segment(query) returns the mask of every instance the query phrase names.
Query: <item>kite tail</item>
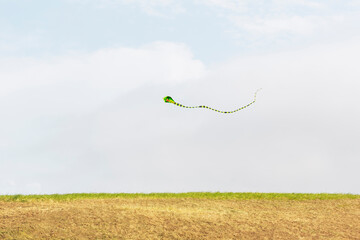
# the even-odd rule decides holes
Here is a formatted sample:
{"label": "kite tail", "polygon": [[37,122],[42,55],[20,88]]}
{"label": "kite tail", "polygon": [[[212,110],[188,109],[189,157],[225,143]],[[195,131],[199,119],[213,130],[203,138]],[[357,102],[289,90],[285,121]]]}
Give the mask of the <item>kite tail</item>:
{"label": "kite tail", "polygon": [[254,95],[254,100],[248,104],[240,108],[230,112],[226,112],[228,113],[231,113],[236,112],[245,108],[251,105],[256,102],[256,98],[257,94],[262,88],[261,88],[257,90]]}
{"label": "kite tail", "polygon": [[174,104],[180,107],[187,108],[199,108],[197,107],[193,107],[185,106],[179,103],[175,102]]}
{"label": "kite tail", "polygon": [[256,97],[257,93],[263,88],[261,88],[257,90],[254,95],[254,100],[248,104],[235,110],[231,111],[222,111],[208,107],[209,106],[199,106],[195,108],[206,108],[217,112],[226,114],[231,113],[233,113],[241,110],[253,104],[256,100]]}
{"label": "kite tail", "polygon": [[255,103],[256,99],[256,97],[257,93],[262,89],[260,88],[255,92],[254,99],[252,102],[242,107],[232,111],[222,111],[208,107],[209,106],[197,106],[193,107],[185,106],[181,104],[174,101],[170,96],[164,97],[164,100],[165,102],[174,104],[180,107],[187,108],[206,108],[217,112],[226,114],[229,113],[233,113],[243,109],[249,106],[254,103]]}

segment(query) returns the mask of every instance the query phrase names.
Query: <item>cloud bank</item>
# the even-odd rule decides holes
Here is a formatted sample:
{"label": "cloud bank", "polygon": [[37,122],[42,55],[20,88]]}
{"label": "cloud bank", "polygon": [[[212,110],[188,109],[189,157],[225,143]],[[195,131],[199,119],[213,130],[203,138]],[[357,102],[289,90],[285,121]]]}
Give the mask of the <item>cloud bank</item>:
{"label": "cloud bank", "polygon": [[[360,54],[360,42],[356,39],[345,43],[316,46],[304,50],[235,58],[211,69],[192,57],[191,51],[185,45],[173,43],[156,43],[137,49],[106,49],[83,55],[79,54],[42,61],[31,59],[2,60],[0,75],[1,80],[0,109],[2,113],[0,146],[1,160],[0,194],[29,193],[100,192],[159,192],[214,191],[313,192],[344,192],[359,193],[357,186],[360,153],[356,145],[360,130],[358,126],[360,111],[356,104],[360,101],[358,93],[360,72],[357,66]],[[255,105],[230,116],[200,109],[184,109],[164,103],[162,98],[167,95],[186,105],[207,105],[228,111],[251,102],[255,89],[263,88]]]}

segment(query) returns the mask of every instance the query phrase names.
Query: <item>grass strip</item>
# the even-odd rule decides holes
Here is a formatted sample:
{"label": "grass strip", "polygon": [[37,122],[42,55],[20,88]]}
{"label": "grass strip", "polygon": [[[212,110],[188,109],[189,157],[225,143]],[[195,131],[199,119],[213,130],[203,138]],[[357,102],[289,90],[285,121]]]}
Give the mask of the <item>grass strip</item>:
{"label": "grass strip", "polygon": [[360,199],[360,195],[348,194],[311,193],[256,193],[246,192],[242,193],[230,192],[189,192],[187,193],[82,193],[60,194],[38,195],[0,195],[0,201],[19,201],[46,200],[67,201],[81,199],[96,199],[119,198],[131,199],[140,198],[166,199],[173,198],[184,198],[207,199],[219,199],[223,200],[227,199],[240,200],[252,200],[256,199],[263,200],[324,200],[347,199]]}

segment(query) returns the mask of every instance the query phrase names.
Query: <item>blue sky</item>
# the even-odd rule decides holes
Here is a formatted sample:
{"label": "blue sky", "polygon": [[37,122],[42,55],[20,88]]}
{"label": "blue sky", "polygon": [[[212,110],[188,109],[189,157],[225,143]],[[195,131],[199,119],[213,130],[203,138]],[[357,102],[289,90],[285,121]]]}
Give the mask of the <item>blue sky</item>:
{"label": "blue sky", "polygon": [[[161,6],[159,10],[154,6],[154,13],[149,13],[137,3],[111,2],[103,4],[99,1],[3,1],[1,10],[1,22],[4,38],[2,42],[4,54],[11,55],[41,56],[46,55],[59,55],[74,51],[93,51],[99,49],[119,46],[136,47],[155,41],[167,41],[184,43],[194,49],[195,55],[205,59],[211,57],[215,59],[219,56],[224,58],[231,50],[230,45],[235,46],[231,34],[219,34],[227,31],[224,22],[219,22],[217,17],[211,14],[211,9],[204,11],[201,6],[191,6],[191,11],[179,10],[180,12]],[[6,50],[6,44],[11,45]]]}
{"label": "blue sky", "polygon": [[[334,1],[286,0],[261,1],[209,0],[184,1],[164,0],[94,0],[22,1],[0,0],[0,152],[0,194],[91,192],[174,192],[197,191],[300,192],[341,192],[360,193],[358,175],[360,152],[357,144],[360,133],[359,86],[360,71],[358,64],[360,60],[360,0]],[[252,101],[253,93],[262,86],[256,104],[233,115],[222,115],[211,111],[183,109],[164,103],[162,97],[169,95],[184,105],[207,105],[218,109],[231,110]]]}
{"label": "blue sky", "polygon": [[[232,57],[237,54],[248,54],[299,47],[327,40],[352,37],[356,26],[354,20],[360,6],[354,1],[200,1],[173,1],[169,0],[147,1],[129,1],[123,0],[97,1],[68,0],[56,1],[16,1],[2,0],[0,12],[1,39],[0,48],[3,56],[34,56],[38,57],[66,54],[70,52],[86,52],[104,48],[119,47],[137,47],[155,41],[166,41],[183,43],[190,47],[195,57],[207,63],[216,63]],[[344,33],[343,25],[354,28]],[[340,30],[340,34],[333,34],[334,29]]]}

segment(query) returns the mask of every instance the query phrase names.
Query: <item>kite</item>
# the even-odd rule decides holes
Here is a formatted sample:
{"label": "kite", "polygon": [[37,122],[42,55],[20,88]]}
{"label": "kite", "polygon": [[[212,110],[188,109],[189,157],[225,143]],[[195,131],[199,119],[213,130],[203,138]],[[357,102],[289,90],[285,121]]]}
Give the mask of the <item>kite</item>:
{"label": "kite", "polygon": [[187,108],[206,108],[217,112],[226,114],[231,113],[233,113],[243,109],[249,106],[254,103],[255,103],[256,99],[256,96],[258,92],[259,91],[262,89],[258,89],[255,93],[254,98],[254,100],[248,104],[237,109],[232,111],[222,111],[211,108],[207,106],[195,106],[193,107],[185,106],[181,104],[176,102],[169,96],[167,96],[163,98],[166,104],[167,103],[171,103],[176,105],[180,107]]}

